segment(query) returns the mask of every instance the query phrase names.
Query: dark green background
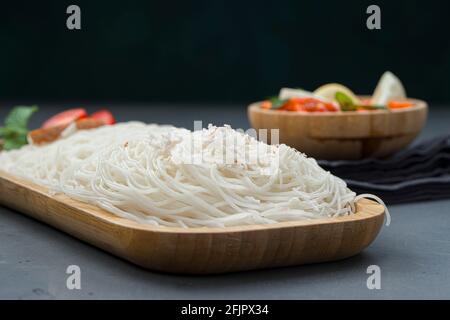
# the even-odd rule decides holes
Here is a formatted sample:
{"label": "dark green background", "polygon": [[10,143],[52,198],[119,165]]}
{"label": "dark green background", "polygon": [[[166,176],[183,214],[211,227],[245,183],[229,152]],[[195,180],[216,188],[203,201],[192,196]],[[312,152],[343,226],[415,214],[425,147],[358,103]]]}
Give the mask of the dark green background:
{"label": "dark green background", "polygon": [[[247,102],[276,93],[281,86],[303,87],[310,90],[325,82],[340,82],[360,93],[370,93],[383,71],[391,70],[403,80],[409,95],[435,102],[450,102],[450,1],[303,1],[295,0],[261,1],[132,1],[74,1],[14,1],[2,2],[0,10],[0,99],[20,101],[69,101],[218,102]],[[66,6],[77,3],[82,9],[82,31],[70,31],[66,29]],[[371,31],[366,28],[366,7],[371,4],[378,4],[382,11],[382,30]]]}

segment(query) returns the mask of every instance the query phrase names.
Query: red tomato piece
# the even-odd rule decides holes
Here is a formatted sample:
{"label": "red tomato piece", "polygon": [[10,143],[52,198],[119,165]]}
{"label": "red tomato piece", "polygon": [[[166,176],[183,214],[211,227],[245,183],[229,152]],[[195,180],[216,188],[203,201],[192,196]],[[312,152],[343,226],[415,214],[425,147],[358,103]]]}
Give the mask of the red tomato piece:
{"label": "red tomato piece", "polygon": [[335,112],[339,111],[339,107],[336,105],[332,103],[325,103],[325,107],[327,110],[327,111],[331,112]]}
{"label": "red tomato piece", "polygon": [[339,111],[338,106],[333,103],[324,102],[315,98],[307,97],[301,98],[292,98],[287,101],[279,110],[295,111],[314,112],[335,112]]}
{"label": "red tomato piece", "polygon": [[94,113],[90,116],[91,118],[102,121],[103,123],[107,125],[111,125],[116,123],[116,121],[114,117],[110,111],[103,109],[105,110],[101,110]]}
{"label": "red tomato piece", "polygon": [[411,102],[407,101],[394,101],[392,100],[388,102],[388,106],[390,109],[394,109],[407,108],[413,106],[413,104]]}
{"label": "red tomato piece", "polygon": [[272,104],[271,101],[267,100],[263,101],[261,104],[261,108],[266,109],[270,109],[272,108]]}
{"label": "red tomato piece", "polygon": [[67,126],[73,122],[80,119],[87,117],[87,113],[85,109],[81,108],[78,108],[74,109],[70,109],[55,115],[43,123],[42,128],[46,129],[47,128],[62,126],[66,127]]}
{"label": "red tomato piece", "polygon": [[315,111],[318,112],[326,112],[328,111],[324,103],[320,103],[318,104],[317,105]]}
{"label": "red tomato piece", "polygon": [[281,107],[277,110],[297,111],[300,111],[300,106],[298,102],[297,104],[297,101],[293,99],[290,99]]}

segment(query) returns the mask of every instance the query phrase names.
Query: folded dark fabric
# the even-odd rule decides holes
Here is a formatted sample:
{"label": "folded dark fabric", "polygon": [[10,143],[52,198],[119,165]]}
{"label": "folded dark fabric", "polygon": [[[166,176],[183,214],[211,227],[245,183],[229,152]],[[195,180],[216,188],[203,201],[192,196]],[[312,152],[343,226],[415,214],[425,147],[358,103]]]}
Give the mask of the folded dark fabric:
{"label": "folded dark fabric", "polygon": [[432,139],[418,144],[398,153],[387,159],[367,159],[355,161],[318,161],[322,167],[345,180],[351,189],[358,193],[372,193],[382,198],[389,204],[438,199],[450,198],[450,134],[446,136]]}

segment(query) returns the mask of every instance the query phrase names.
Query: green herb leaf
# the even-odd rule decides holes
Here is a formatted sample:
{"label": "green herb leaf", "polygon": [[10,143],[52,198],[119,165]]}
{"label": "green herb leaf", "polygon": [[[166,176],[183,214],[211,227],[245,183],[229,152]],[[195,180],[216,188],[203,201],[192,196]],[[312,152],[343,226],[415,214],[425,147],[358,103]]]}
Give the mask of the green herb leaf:
{"label": "green herb leaf", "polygon": [[336,91],[335,98],[336,100],[339,104],[342,111],[355,111],[357,110],[357,106],[354,104],[352,100],[349,96],[342,92],[338,91],[337,93]]}
{"label": "green herb leaf", "polygon": [[286,99],[281,99],[276,96],[272,96],[274,97],[269,97],[268,100],[270,100],[271,104],[271,109],[278,109],[284,105],[287,101]]}
{"label": "green herb leaf", "polygon": [[13,109],[6,118],[4,127],[0,127],[0,136],[3,141],[3,150],[10,150],[17,149],[28,143],[27,139],[28,131],[28,123],[32,115],[38,110],[37,106],[18,106]]}
{"label": "green herb leaf", "polygon": [[3,137],[14,137],[18,135],[24,135],[28,134],[28,129],[24,128],[16,127],[1,127],[0,130],[0,135]]}
{"label": "green herb leaf", "polygon": [[27,135],[16,133],[16,134],[9,136],[5,136],[4,141],[3,148],[8,151],[9,150],[17,149],[27,144]]}
{"label": "green herb leaf", "polygon": [[6,118],[5,123],[5,127],[27,128],[27,127],[29,120],[34,113],[38,110],[38,106],[17,106],[12,110]]}

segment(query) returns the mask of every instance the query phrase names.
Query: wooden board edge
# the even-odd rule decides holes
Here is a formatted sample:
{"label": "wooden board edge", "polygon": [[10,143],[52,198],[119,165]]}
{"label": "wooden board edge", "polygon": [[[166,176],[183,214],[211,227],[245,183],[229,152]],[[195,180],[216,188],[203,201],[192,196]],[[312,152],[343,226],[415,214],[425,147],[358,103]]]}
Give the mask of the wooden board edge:
{"label": "wooden board edge", "polygon": [[343,259],[358,253],[369,245],[376,237],[382,226],[384,218],[384,207],[364,198],[356,204],[362,211],[361,216],[326,219],[328,223],[288,223],[242,228],[218,228],[220,232],[211,231],[212,227],[192,232],[186,229],[164,230],[170,228],[134,227],[134,224],[114,216],[97,208],[66,197],[50,196],[44,188],[0,172],[0,203],[27,214],[77,238],[145,268],[164,272],[188,274],[214,274],[322,262]]}

